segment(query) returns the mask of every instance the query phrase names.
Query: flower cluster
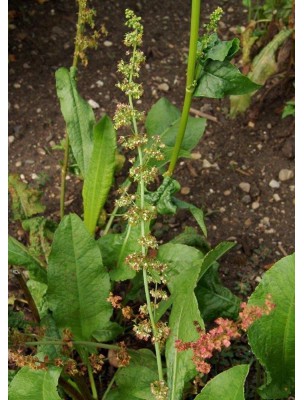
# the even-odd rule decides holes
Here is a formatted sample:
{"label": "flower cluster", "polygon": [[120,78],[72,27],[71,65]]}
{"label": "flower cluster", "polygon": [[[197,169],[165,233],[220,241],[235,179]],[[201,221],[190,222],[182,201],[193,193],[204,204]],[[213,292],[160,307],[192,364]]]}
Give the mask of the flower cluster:
{"label": "flower cluster", "polygon": [[111,303],[113,308],[121,308],[121,306],[120,302],[122,301],[122,297],[117,295],[113,295],[112,291],[111,293],[110,291],[109,296],[107,299],[107,301]]}
{"label": "flower cluster", "polygon": [[192,359],[196,367],[197,371],[203,374],[208,374],[211,368],[211,365],[205,361],[213,356],[214,351],[219,351],[230,346],[232,339],[235,339],[241,336],[240,332],[246,330],[258,319],[264,315],[268,315],[275,307],[271,300],[271,296],[268,295],[263,306],[262,307],[249,305],[244,302],[241,306],[242,310],[239,314],[240,319],[236,322],[228,319],[221,318],[215,319],[216,327],[207,332],[201,328],[197,322],[195,322],[196,329],[199,334],[199,338],[195,341],[191,342],[185,342],[178,340],[174,343],[178,351],[182,351],[191,349],[193,351],[193,355]]}
{"label": "flower cluster", "polygon": [[151,384],[151,392],[154,396],[155,400],[166,400],[168,395],[168,387],[167,387],[165,382],[163,381],[156,381],[152,383]]}
{"label": "flower cluster", "polygon": [[101,354],[92,354],[89,356],[89,360],[93,370],[93,373],[97,373],[101,371],[104,363],[104,360],[105,356]]}
{"label": "flower cluster", "polygon": [[210,20],[208,24],[204,24],[204,28],[206,32],[200,39],[200,53],[203,54],[204,52],[208,47],[213,39],[212,34],[216,32],[218,24],[223,14],[223,10],[221,7],[217,7],[215,11],[210,15]]}

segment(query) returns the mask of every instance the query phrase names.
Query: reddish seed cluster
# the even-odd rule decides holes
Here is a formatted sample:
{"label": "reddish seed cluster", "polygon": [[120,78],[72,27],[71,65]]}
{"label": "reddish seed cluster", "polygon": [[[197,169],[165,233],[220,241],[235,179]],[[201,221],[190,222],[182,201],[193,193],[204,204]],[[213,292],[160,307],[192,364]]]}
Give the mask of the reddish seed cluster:
{"label": "reddish seed cluster", "polygon": [[208,374],[211,368],[211,365],[205,361],[213,356],[214,351],[219,351],[230,346],[232,339],[235,339],[241,336],[240,330],[245,331],[258,319],[264,315],[268,315],[275,307],[271,300],[271,296],[269,294],[266,299],[263,307],[249,305],[245,303],[240,304],[242,310],[239,314],[240,319],[236,322],[228,319],[220,318],[216,319],[215,322],[217,326],[206,333],[199,325],[197,321],[195,324],[196,328],[200,336],[195,342],[185,342],[178,340],[174,343],[178,351],[193,350],[193,357],[192,359],[196,367],[197,371],[203,374]]}
{"label": "reddish seed cluster", "polygon": [[113,308],[121,308],[121,304],[120,304],[122,300],[122,297],[117,295],[114,295],[111,291],[109,294],[109,298],[108,296],[107,301],[111,303]]}

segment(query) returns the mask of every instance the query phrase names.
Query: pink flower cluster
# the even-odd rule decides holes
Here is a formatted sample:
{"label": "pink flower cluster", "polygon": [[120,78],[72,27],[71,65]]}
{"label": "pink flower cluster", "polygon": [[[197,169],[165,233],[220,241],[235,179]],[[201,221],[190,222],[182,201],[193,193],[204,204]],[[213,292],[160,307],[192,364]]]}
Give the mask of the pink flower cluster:
{"label": "pink flower cluster", "polygon": [[269,294],[266,298],[265,303],[263,307],[249,305],[245,303],[240,304],[242,310],[239,314],[239,320],[237,321],[221,318],[215,319],[216,327],[207,332],[201,328],[198,322],[194,322],[197,330],[200,336],[196,341],[190,342],[184,342],[181,340],[176,340],[175,345],[178,351],[183,351],[191,349],[193,351],[193,355],[192,359],[196,367],[197,371],[203,374],[209,374],[211,367],[211,365],[205,361],[213,356],[214,351],[219,351],[230,346],[231,340],[241,337],[241,331],[245,331],[258,319],[264,315],[268,315],[275,307],[271,300],[271,296]]}

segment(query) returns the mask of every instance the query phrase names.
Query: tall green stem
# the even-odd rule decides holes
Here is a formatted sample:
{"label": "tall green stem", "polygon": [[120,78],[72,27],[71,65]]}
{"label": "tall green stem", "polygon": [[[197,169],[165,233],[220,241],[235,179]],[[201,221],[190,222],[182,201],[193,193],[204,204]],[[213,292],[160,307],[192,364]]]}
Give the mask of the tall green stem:
{"label": "tall green stem", "polygon": [[92,368],[90,362],[87,363],[87,364],[89,379],[92,392],[92,396],[94,400],[98,400],[98,396],[97,391],[93,374]]}
{"label": "tall green stem", "polygon": [[183,108],[182,113],[181,119],[177,136],[175,144],[171,158],[168,170],[165,175],[171,176],[175,168],[178,157],[183,140],[186,128],[193,94],[195,87],[195,75],[197,52],[197,45],[199,29],[200,15],[200,0],[192,0],[191,19],[189,50],[186,85]]}

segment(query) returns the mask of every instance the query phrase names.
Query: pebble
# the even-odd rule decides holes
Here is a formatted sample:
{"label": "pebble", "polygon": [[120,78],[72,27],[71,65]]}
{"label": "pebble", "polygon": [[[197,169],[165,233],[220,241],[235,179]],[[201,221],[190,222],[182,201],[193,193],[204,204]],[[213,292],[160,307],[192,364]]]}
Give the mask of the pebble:
{"label": "pebble", "polygon": [[203,161],[203,165],[202,167],[206,169],[209,168],[214,168],[219,169],[218,163],[211,164],[207,159],[204,159]]}
{"label": "pebble", "polygon": [[105,42],[104,40],[104,44],[106,47],[110,47],[114,44],[110,41],[106,40]]}
{"label": "pebble", "polygon": [[220,207],[219,211],[222,213],[224,213],[226,210],[226,208],[224,207]]}
{"label": "pebble", "polygon": [[248,127],[253,128],[255,127],[255,123],[253,121],[249,121],[248,123]]}
{"label": "pebble", "polygon": [[16,167],[21,167],[22,166],[22,162],[21,161],[17,161],[15,164]]}
{"label": "pebble", "polygon": [[24,63],[23,66],[24,69],[30,69],[31,68],[29,64],[28,63]]}
{"label": "pebble", "polygon": [[14,142],[15,138],[13,135],[9,135],[11,136],[8,136],[8,140],[9,144],[12,144]]}
{"label": "pebble", "polygon": [[280,182],[277,181],[273,179],[269,182],[269,186],[274,189],[276,189],[280,188]]}
{"label": "pebble", "polygon": [[269,123],[265,126],[267,126],[267,129],[272,129],[272,127],[271,123]]}
{"label": "pebble", "polygon": [[229,196],[230,195],[232,191],[229,189],[227,190],[226,190],[223,192],[224,196]]}
{"label": "pebble", "polygon": [[18,83],[16,83],[13,85],[15,89],[20,89],[21,87],[22,86]]}
{"label": "pebble", "polygon": [[244,224],[247,228],[248,227],[252,224],[252,222],[251,218],[249,218],[245,220]]}
{"label": "pebble", "polygon": [[293,178],[294,174],[292,170],[285,169],[281,169],[283,170],[280,170],[279,175],[279,180],[282,181],[286,181],[292,178]]}
{"label": "pebble", "polygon": [[280,195],[276,193],[273,195],[273,199],[277,202],[281,200],[280,196],[278,196]]}
{"label": "pebble", "polygon": [[168,92],[170,88],[168,84],[164,82],[164,83],[159,84],[158,86],[158,90],[165,91],[163,92]]}
{"label": "pebble", "polygon": [[231,13],[235,11],[234,10],[233,7],[229,7],[227,10],[227,12]]}
{"label": "pebble", "polygon": [[37,151],[38,154],[42,155],[46,155],[46,151],[42,148],[38,148]]}
{"label": "pebble", "polygon": [[262,281],[262,278],[259,276],[258,275],[255,279],[256,282],[259,283]]}
{"label": "pebble", "polygon": [[34,164],[35,163],[34,160],[28,159],[26,161],[25,159],[25,164]]}
{"label": "pebble", "polygon": [[244,195],[241,200],[242,203],[247,204],[251,203],[251,199],[252,200],[250,196],[251,195],[246,194],[248,195]]}
{"label": "pebble", "polygon": [[260,222],[261,224],[267,227],[271,226],[270,225],[270,221],[269,217],[263,217]]}
{"label": "pebble", "polygon": [[254,181],[250,188],[250,192],[249,192],[252,197],[256,197],[260,195],[260,190],[256,183]]}
{"label": "pebble", "polygon": [[36,111],[37,113],[41,113],[42,109],[41,111],[41,108],[37,108]]}
{"label": "pebble", "polygon": [[195,160],[197,160],[201,158],[202,157],[201,153],[197,152],[193,152],[195,153],[191,153],[191,158]]}
{"label": "pebble", "polygon": [[99,89],[100,87],[104,86],[104,82],[100,80],[99,79],[96,83],[96,84]]}
{"label": "pebble", "polygon": [[24,174],[20,174],[20,179],[23,180],[25,179],[25,175]]}
{"label": "pebble", "polygon": [[263,146],[260,142],[257,146],[258,150],[260,150],[264,147]]}
{"label": "pebble", "polygon": [[259,202],[253,202],[251,206],[253,210],[255,210],[259,208],[260,206]]}
{"label": "pebble", "polygon": [[186,195],[190,193],[190,188],[188,187],[182,187],[181,190],[181,194]]}
{"label": "pebble", "polygon": [[53,147],[56,145],[56,142],[52,140],[49,142],[49,144],[52,148]]}
{"label": "pebble", "polygon": [[239,187],[243,192],[247,193],[251,192],[250,191],[251,186],[250,183],[246,182],[241,182],[239,185]]}
{"label": "pebble", "polygon": [[63,47],[65,50],[66,50],[70,48],[70,43],[68,42],[66,42]]}
{"label": "pebble", "polygon": [[94,109],[100,108],[100,105],[92,99],[89,99],[88,102],[89,105]]}
{"label": "pebble", "polygon": [[32,173],[31,176],[32,179],[34,180],[38,179],[38,175],[36,173]]}

